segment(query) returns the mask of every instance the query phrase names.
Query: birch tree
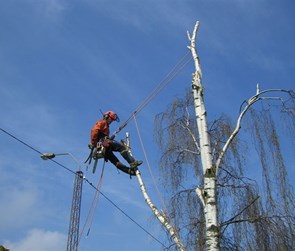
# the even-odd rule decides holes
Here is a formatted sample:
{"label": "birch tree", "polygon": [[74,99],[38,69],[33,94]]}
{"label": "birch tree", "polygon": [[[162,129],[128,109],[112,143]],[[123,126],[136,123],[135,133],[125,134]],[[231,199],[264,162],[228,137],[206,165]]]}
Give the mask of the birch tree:
{"label": "birch tree", "polygon": [[[140,188],[146,203],[149,207],[154,215],[165,229],[170,238],[172,239],[174,243],[180,251],[185,251],[185,248],[174,227],[170,224],[167,216],[164,212],[160,212],[160,210],[154,205],[149,196],[143,181],[140,171],[136,168],[136,171],[135,171],[137,179],[139,183]],[[122,141],[122,142],[127,148],[132,156],[132,152],[130,146],[130,142],[129,133],[126,133],[126,142]]]}
{"label": "birch tree", "polygon": [[[199,25],[198,21],[191,35],[187,33],[190,43],[188,47],[193,57],[195,69],[193,73],[192,89],[188,91],[183,99],[174,100],[166,111],[157,115],[155,122],[155,137],[162,153],[160,168],[166,190],[165,194],[170,203],[171,214],[179,236],[187,250],[291,250],[295,245],[295,206],[293,190],[288,181],[287,166],[290,162],[289,157],[294,161],[295,110],[295,95],[292,90],[278,89],[260,90],[259,85],[255,87],[253,95],[241,103],[240,112],[234,124],[228,116],[224,115],[209,123],[204,100],[205,91],[202,81],[202,75],[200,62],[196,48],[196,37]],[[286,134],[292,147],[286,160],[281,139],[282,131]],[[252,168],[261,173],[262,183],[247,171],[249,161],[255,164]],[[272,110],[277,110],[280,115],[273,115]],[[256,151],[258,159],[252,160]],[[251,134],[251,141],[246,135]]]}

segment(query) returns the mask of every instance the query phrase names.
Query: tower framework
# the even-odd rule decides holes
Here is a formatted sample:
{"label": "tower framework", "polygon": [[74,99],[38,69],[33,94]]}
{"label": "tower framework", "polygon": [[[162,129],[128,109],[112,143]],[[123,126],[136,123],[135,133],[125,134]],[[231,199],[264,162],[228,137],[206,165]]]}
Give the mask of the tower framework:
{"label": "tower framework", "polygon": [[81,171],[77,171],[75,177],[73,193],[71,210],[69,227],[68,234],[67,247],[67,251],[78,251],[79,233],[80,212],[81,206],[82,193],[83,177],[83,172]]}

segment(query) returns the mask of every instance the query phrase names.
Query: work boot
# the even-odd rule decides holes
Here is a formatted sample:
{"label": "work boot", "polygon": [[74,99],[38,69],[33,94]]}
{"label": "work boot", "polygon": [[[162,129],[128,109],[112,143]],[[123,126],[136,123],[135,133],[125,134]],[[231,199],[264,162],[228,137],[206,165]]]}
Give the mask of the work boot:
{"label": "work boot", "polygon": [[142,164],[144,162],[140,160],[135,160],[134,162],[130,163],[130,167],[132,168],[136,168]]}
{"label": "work boot", "polygon": [[135,160],[131,154],[131,153],[126,149],[121,152],[120,153],[122,156],[129,164],[135,161]]}
{"label": "work boot", "polygon": [[[135,168],[129,168],[128,173],[129,171],[130,176],[137,176],[136,175],[136,171],[139,169]],[[130,177],[130,178],[131,178],[132,177]]]}
{"label": "work boot", "polygon": [[129,163],[131,168],[135,168],[143,163],[143,161],[139,161],[134,159],[134,158],[130,153],[128,150],[125,150],[121,152],[122,157]]}
{"label": "work boot", "polygon": [[136,171],[132,168],[129,168],[120,162],[117,162],[116,165],[117,168],[123,172],[129,174],[130,176],[134,176],[136,175]]}

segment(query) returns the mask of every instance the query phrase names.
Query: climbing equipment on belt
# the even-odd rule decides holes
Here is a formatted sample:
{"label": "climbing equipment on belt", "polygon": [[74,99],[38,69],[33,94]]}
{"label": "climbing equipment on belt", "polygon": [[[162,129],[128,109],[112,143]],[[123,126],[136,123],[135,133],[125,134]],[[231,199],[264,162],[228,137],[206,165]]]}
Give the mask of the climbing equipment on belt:
{"label": "climbing equipment on belt", "polygon": [[95,147],[92,146],[94,145],[88,145],[88,146],[90,149],[90,153],[88,157],[85,162],[86,164],[88,161],[88,165],[90,165],[93,157],[94,161],[94,163],[92,172],[95,173],[97,165],[99,159],[105,158],[106,147],[104,146],[103,142],[99,141]]}

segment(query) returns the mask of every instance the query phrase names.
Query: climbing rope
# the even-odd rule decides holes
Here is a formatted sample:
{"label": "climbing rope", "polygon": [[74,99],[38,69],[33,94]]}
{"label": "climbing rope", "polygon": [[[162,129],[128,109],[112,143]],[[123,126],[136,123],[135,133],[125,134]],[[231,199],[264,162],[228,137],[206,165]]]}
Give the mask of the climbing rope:
{"label": "climbing rope", "polygon": [[[148,231],[125,211],[122,209],[112,200],[106,195],[95,187],[86,177],[83,177],[84,181],[92,188],[95,190],[102,196],[115,208],[120,212],[143,231],[162,246],[166,250],[168,250],[168,247],[164,246],[166,245]],[[43,154],[42,152],[36,149],[36,148],[22,140],[18,137],[7,131],[2,128],[0,128],[0,132],[1,131],[25,146],[39,155],[39,156]],[[77,175],[75,171],[72,170],[66,166],[52,159],[50,159],[52,162],[61,167],[66,171],[72,174]],[[80,242],[80,237],[79,240]]]}
{"label": "climbing rope", "polygon": [[150,95],[146,97],[143,101],[135,110],[125,122],[117,129],[113,135],[114,138],[122,129],[126,127],[129,122],[133,119],[135,114],[137,114],[143,110],[162,90],[165,87],[177,76],[180,72],[192,59],[193,58],[189,57],[190,53],[189,50],[177,63],[164,78],[151,93]]}
{"label": "climbing rope", "polygon": [[103,161],[103,165],[101,173],[99,179],[97,187],[95,190],[95,193],[92,200],[92,203],[88,211],[88,213],[85,222],[81,231],[79,239],[79,244],[80,242],[80,241],[86,226],[89,221],[89,223],[88,230],[86,236],[88,237],[90,230],[91,229],[94,216],[98,203],[102,181],[103,176],[104,172],[105,165],[105,161]]}
{"label": "climbing rope", "polygon": [[176,234],[179,235],[174,223],[173,224],[172,218],[169,213],[168,209],[161,194],[151,168],[149,162],[145,148],[143,142],[135,114],[134,115],[134,119],[138,136],[140,143],[145,159],[150,175],[151,176],[156,190],[161,203],[163,208],[164,208],[165,214],[167,216],[169,224],[173,227]]}
{"label": "climbing rope", "polygon": [[[150,95],[146,97],[143,101],[135,110],[130,116],[115,132],[110,138],[114,138],[120,131],[126,127],[129,122],[134,118],[136,125],[139,137],[148,167],[150,174],[152,178],[163,207],[171,223],[171,218],[169,214],[166,206],[162,198],[149,164],[147,157],[140,134],[138,126],[136,119],[136,115],[140,112],[161,92],[163,88],[167,86],[192,59],[188,57],[190,53],[189,50],[178,62],[172,69],[158,85],[151,93]],[[85,222],[81,232],[79,242],[81,238],[88,221],[89,221],[89,226],[86,237],[88,236],[91,228],[94,215],[98,202],[102,180],[105,163],[105,161],[103,167],[100,177],[96,191],[93,198],[92,204],[90,208]],[[177,232],[172,223],[171,225],[174,227],[176,234]]]}

